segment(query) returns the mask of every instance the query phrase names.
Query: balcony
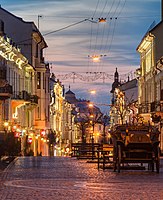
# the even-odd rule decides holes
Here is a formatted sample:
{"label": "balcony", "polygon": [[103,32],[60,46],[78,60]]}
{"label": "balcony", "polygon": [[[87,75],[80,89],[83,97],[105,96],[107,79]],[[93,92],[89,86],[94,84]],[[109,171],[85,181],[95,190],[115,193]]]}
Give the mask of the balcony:
{"label": "balcony", "polygon": [[151,112],[155,112],[156,110],[156,102],[152,102],[150,106],[150,110]]}
{"label": "balcony", "polygon": [[145,113],[143,114],[148,113],[150,112],[150,104],[148,103],[142,103],[144,104],[140,104],[138,110],[139,114],[142,114]]}
{"label": "balcony", "polygon": [[21,98],[26,101],[30,101],[30,95],[27,91],[23,90],[21,93]]}
{"label": "balcony", "polygon": [[38,104],[38,98],[40,98],[36,95],[31,95],[30,98],[30,100],[32,104]]}
{"label": "balcony", "polygon": [[36,95],[30,95],[30,100],[26,105],[26,109],[31,110],[35,109],[37,107],[38,103],[38,101],[39,97]]}
{"label": "balcony", "polygon": [[30,94],[26,91],[24,90],[18,93],[14,93],[12,97],[12,107],[14,108],[18,106],[21,106],[22,104],[22,106],[27,103],[30,103]]}
{"label": "balcony", "polygon": [[0,99],[3,100],[10,98],[12,95],[13,94],[12,87],[11,85],[6,85],[2,87],[0,87]]}

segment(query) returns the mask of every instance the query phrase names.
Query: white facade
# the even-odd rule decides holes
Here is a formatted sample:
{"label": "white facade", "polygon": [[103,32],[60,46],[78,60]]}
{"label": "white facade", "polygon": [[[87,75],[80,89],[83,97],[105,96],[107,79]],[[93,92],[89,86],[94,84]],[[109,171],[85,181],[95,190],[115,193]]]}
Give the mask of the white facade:
{"label": "white facade", "polygon": [[63,126],[65,125],[63,122],[63,106],[64,102],[63,91],[63,86],[62,86],[60,81],[58,79],[56,82],[54,75],[53,75],[50,80],[51,99],[50,108],[50,126],[51,130],[55,133],[56,140],[56,144],[55,148],[56,152],[56,155],[61,155],[62,141],[62,136]]}

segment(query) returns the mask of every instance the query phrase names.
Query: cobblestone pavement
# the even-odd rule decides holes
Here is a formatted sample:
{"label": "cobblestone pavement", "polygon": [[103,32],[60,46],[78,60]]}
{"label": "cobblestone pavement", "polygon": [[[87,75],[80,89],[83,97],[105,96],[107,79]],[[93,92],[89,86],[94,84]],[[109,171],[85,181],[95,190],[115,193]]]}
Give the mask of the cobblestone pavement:
{"label": "cobblestone pavement", "polygon": [[62,157],[19,157],[15,162],[10,164],[6,170],[0,173],[0,200],[97,200],[163,200],[163,172],[162,167],[159,174],[146,171],[130,171],[124,170],[119,174],[110,169],[97,171],[97,163],[87,163],[83,160],[78,160],[74,158]]}

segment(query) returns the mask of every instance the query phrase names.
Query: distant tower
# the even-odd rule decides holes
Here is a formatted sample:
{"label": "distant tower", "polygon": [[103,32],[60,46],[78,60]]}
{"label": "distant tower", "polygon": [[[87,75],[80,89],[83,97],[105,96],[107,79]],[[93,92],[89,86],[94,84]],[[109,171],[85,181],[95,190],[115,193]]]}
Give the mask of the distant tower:
{"label": "distant tower", "polygon": [[112,101],[111,99],[113,105],[115,100],[114,93],[115,89],[121,85],[121,83],[119,81],[119,74],[116,67],[116,70],[114,74],[114,81],[112,85],[112,88],[110,92],[110,93],[114,94],[112,96]]}
{"label": "distant tower", "polygon": [[69,103],[73,104],[77,102],[77,100],[75,94],[70,90],[70,86],[69,84],[69,89],[65,94],[65,98]]}
{"label": "distant tower", "polygon": [[119,74],[117,70],[117,67],[116,70],[114,74],[114,81],[112,85],[112,90],[109,92],[114,93],[115,88],[116,88],[121,85],[119,81]]}
{"label": "distant tower", "polygon": [[116,67],[116,71],[114,75],[114,82],[118,82],[119,80],[119,75]]}

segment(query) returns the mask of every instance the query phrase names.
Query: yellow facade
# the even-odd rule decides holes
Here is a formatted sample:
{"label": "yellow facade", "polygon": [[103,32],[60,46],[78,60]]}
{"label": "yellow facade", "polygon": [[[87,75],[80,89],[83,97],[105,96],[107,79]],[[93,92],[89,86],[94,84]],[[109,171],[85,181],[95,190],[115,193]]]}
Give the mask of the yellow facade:
{"label": "yellow facade", "polygon": [[[162,126],[163,116],[163,110],[162,101],[163,97],[162,93],[163,89],[163,64],[162,60],[163,56],[163,47],[162,43],[163,39],[162,40],[163,28],[163,23],[161,20],[161,22],[151,29],[144,37],[138,47],[137,50],[140,54],[140,58],[139,81],[139,94],[138,98],[139,102],[139,112],[143,118],[144,123],[150,123],[158,127],[161,134],[160,135],[160,143],[161,151],[163,151],[163,136],[162,138],[163,132]],[[153,117],[154,116],[160,116],[160,120],[156,122]]]}

